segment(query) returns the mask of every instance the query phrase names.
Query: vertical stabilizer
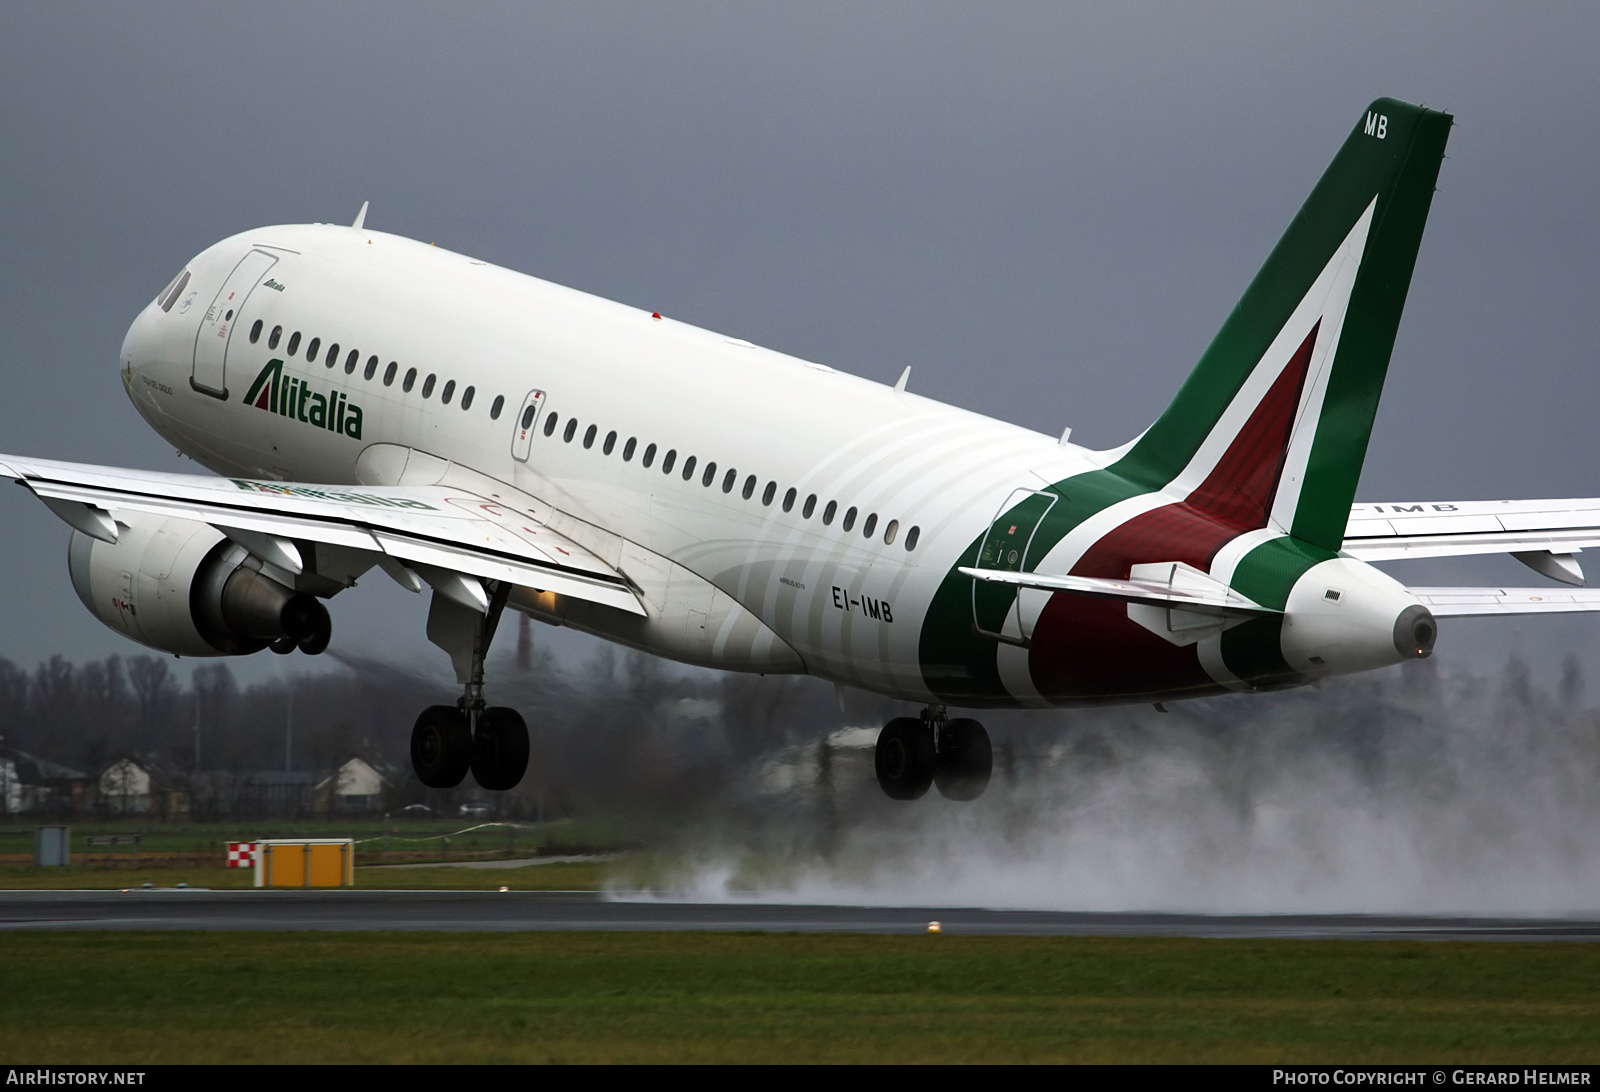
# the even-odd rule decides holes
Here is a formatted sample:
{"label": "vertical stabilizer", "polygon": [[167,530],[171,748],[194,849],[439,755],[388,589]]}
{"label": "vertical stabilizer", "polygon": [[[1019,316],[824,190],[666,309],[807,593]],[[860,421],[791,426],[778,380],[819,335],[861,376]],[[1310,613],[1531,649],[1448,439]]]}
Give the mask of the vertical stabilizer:
{"label": "vertical stabilizer", "polygon": [[1238,526],[1270,526],[1326,550],[1340,547],[1447,139],[1451,116],[1389,99],[1379,99],[1367,110],[1168,408],[1110,470],[1146,488],[1179,494],[1195,508]]}

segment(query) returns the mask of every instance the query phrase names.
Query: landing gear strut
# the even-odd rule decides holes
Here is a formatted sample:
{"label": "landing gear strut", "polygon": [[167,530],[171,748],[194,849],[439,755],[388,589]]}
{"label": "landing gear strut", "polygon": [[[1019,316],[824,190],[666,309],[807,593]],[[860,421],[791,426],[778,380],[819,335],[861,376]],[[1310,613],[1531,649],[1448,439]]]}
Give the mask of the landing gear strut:
{"label": "landing gear strut", "polygon": [[948,720],[943,705],[929,705],[919,718],[903,717],[890,720],[881,731],[875,750],[875,768],[880,787],[893,800],[913,800],[924,796],[930,786],[937,786],[940,794],[953,801],[972,801],[983,794],[992,773],[992,748],[986,731],[978,721],[962,718]]}
{"label": "landing gear strut", "polygon": [[480,786],[497,792],[514,788],[524,776],[529,756],[528,732],[524,720],[516,710],[506,707],[487,707],[483,692],[483,663],[509,594],[509,584],[499,583],[490,596],[487,611],[481,614],[435,593],[429,619],[429,638],[451,653],[465,691],[455,706],[431,706],[424,710],[414,725],[411,742],[411,760],[418,780],[430,788],[453,788],[461,783],[469,769]]}

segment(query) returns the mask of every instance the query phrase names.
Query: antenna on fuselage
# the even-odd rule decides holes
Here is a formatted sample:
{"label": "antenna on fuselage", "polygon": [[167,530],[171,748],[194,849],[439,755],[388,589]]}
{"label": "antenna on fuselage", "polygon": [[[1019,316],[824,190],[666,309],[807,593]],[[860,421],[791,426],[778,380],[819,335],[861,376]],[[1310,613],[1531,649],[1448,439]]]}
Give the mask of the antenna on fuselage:
{"label": "antenna on fuselage", "polygon": [[893,389],[897,392],[905,392],[911,370],[911,366],[907,365],[895,384]]}
{"label": "antenna on fuselage", "polygon": [[369,201],[363,201],[360,209],[352,225],[353,229],[360,231],[364,229],[364,222],[369,206]]}

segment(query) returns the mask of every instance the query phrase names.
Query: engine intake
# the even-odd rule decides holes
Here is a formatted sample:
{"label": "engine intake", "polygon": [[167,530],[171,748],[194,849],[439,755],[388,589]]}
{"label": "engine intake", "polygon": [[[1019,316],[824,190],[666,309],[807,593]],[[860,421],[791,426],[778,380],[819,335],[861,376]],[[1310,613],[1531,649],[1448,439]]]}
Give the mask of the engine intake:
{"label": "engine intake", "polygon": [[92,613],[111,628],[143,644],[162,651],[191,656],[245,655],[270,647],[281,653],[299,649],[313,655],[326,649],[331,635],[331,619],[319,599],[276,580],[260,560],[207,524],[192,520],[123,514],[118,542],[106,543],[74,530],[69,545],[69,568],[74,589]]}

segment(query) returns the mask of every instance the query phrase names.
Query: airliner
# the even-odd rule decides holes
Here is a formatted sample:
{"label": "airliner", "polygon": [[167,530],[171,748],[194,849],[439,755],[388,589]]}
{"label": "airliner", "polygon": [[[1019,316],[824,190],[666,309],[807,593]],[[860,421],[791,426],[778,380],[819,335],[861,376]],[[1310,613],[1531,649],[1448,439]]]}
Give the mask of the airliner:
{"label": "airliner", "polygon": [[[1450,115],[1383,98],[1370,105],[1169,406],[1145,432],[1115,450],[1095,450],[919,396],[906,382],[877,383],[365,226],[365,222],[264,227],[227,238],[195,256],[133,321],[120,352],[120,377],[137,411],[157,433],[214,475],[158,473],[0,455],[0,468],[68,524],[70,582],[92,614],[129,639],[179,656],[321,653],[333,637],[324,601],[377,574],[430,598],[425,633],[454,666],[461,699],[421,711],[410,742],[415,775],[427,787],[515,788],[528,765],[528,728],[517,710],[486,703],[484,660],[506,609],[689,664],[756,673],[805,673],[921,706],[884,724],[876,746],[876,776],[888,797],[974,800],[989,783],[992,751],[983,724],[948,710],[1144,703],[1288,688],[1430,655],[1441,617],[1600,610],[1575,555],[1600,541],[1600,500],[1352,503],[1452,120]],[[1532,588],[1407,588],[1372,561],[1509,552],[1550,581]]]}

